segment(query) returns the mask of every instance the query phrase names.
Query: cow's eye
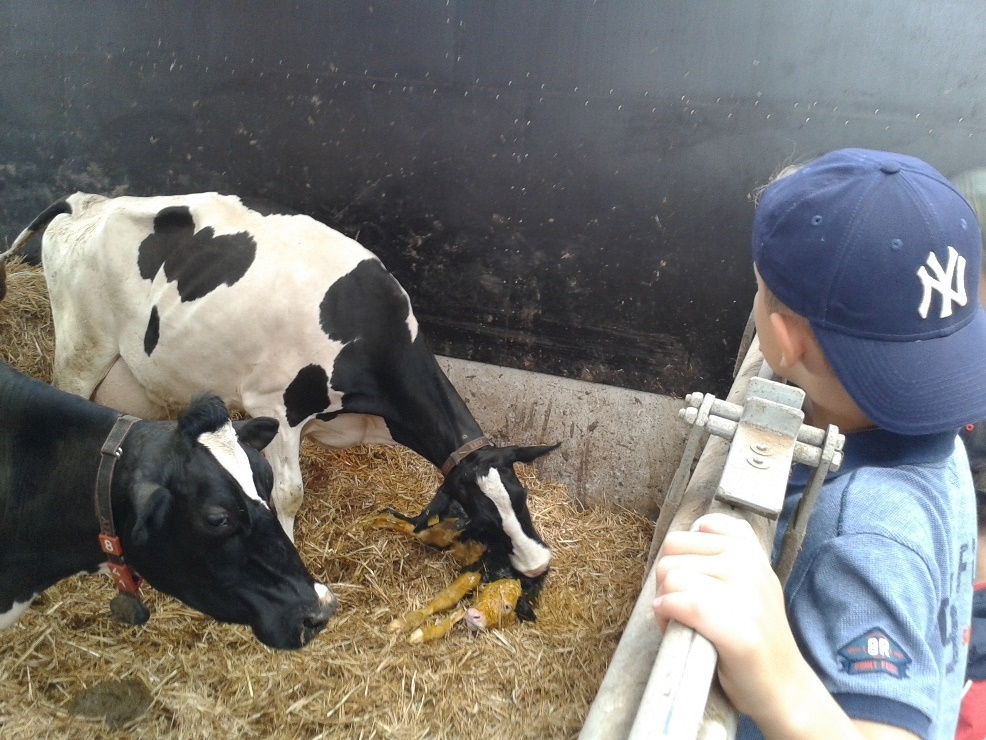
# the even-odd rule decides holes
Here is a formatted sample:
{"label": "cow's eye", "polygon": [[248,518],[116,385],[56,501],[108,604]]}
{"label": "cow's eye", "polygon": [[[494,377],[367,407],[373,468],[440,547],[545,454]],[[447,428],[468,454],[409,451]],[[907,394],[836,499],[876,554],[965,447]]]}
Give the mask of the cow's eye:
{"label": "cow's eye", "polygon": [[217,530],[221,530],[225,528],[229,525],[229,516],[226,512],[220,511],[214,511],[206,515],[206,524],[212,529]]}

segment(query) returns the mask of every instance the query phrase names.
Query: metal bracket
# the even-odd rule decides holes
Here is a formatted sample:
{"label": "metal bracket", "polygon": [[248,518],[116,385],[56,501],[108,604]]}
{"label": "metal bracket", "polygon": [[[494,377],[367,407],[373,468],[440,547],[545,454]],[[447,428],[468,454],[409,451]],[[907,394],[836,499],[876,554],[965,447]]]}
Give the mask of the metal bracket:
{"label": "metal bracket", "polygon": [[679,417],[694,427],[668,496],[679,484],[683,492],[688,476],[678,474],[691,467],[694,458],[689,449],[701,409],[704,417],[701,429],[732,441],[717,496],[721,501],[776,519],[783,504],[783,496],[791,462],[797,462],[816,468],[812,480],[820,486],[828,472],[837,470],[841,464],[844,438],[834,426],[824,430],[802,424],[804,392],[800,389],[761,377],[750,378],[744,405],[739,406],[700,392],[685,397],[686,407],[679,411]]}
{"label": "metal bracket", "polygon": [[[723,473],[715,497],[731,505],[744,508],[776,520],[782,507],[786,483],[794,453],[794,446],[805,415],[800,408],[805,394],[799,389],[782,385],[760,378],[751,379],[745,403],[733,434]],[[798,391],[785,394],[780,391]]]}
{"label": "metal bracket", "polygon": [[[716,495],[720,501],[776,519],[782,507],[786,481],[792,460],[817,467],[822,458],[820,447],[824,443],[825,433],[813,427],[802,425],[804,393],[801,389],[761,377],[752,377],[748,384],[744,405],[740,406],[717,398],[713,394],[691,393],[685,397],[686,406],[677,415],[691,426],[680,462],[664,499],[652,539],[648,563],[652,563],[679,507],[688,484],[693,466],[706,432],[732,441]],[[841,461],[841,442],[829,461],[829,469],[837,469]]]}
{"label": "metal bracket", "polygon": [[696,408],[708,408],[703,428],[732,442],[716,496],[721,501],[775,519],[781,510],[790,466],[793,461],[813,467],[812,474],[785,533],[775,570],[782,584],[786,582],[802,544],[815,501],[828,473],[837,471],[842,463],[845,438],[833,424],[824,430],[801,424],[804,393],[800,389],[756,376],[750,381],[743,407],[717,400],[708,406],[708,396],[695,393],[686,397],[687,406],[678,413],[689,424],[697,420]]}

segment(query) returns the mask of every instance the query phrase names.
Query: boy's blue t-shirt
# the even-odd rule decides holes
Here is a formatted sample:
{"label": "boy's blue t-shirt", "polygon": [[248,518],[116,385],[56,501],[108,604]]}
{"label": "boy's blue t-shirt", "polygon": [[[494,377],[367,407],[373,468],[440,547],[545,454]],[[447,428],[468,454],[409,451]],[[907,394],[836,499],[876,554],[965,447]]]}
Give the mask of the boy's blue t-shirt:
{"label": "boy's blue t-shirt", "polygon": [[[964,680],[967,648],[963,639],[970,622],[977,528],[974,492],[965,450],[954,433],[915,437],[896,435],[881,429],[846,435],[845,458],[839,471],[829,475],[818,497],[802,548],[784,590],[789,621],[801,652],[849,717],[898,726],[922,738],[953,739]],[[798,464],[793,468],[775,540],[775,561],[786,527],[812,470]],[[762,737],[748,717],[741,717],[737,738]]]}

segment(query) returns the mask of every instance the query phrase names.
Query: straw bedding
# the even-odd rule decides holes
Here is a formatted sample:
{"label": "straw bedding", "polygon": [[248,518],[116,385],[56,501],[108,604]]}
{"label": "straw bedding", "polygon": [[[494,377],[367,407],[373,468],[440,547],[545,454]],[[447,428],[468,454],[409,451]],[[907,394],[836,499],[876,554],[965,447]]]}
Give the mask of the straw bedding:
{"label": "straw bedding", "polygon": [[[387,505],[414,514],[428,502],[440,479],[430,464],[404,448],[373,446],[334,452],[306,444],[302,456],[307,495],[296,525],[299,552],[315,577],[335,589],[340,608],[324,633],[299,652],[277,652],[260,645],[245,626],[219,624],[144,585],[141,592],[153,615],[144,628],[127,627],[112,620],[107,607],[115,592],[108,577],[73,577],[48,590],[14,626],[0,634],[0,735],[15,737],[80,738],[359,738],[574,737],[578,732],[638,594],[652,523],[631,513],[580,509],[562,485],[540,480],[532,467],[517,466],[529,493],[534,522],[555,553],[551,572],[537,608],[538,621],[473,636],[460,626],[435,643],[412,647],[386,629],[393,617],[422,605],[453,579],[459,569],[448,555],[391,532],[366,529],[364,520]],[[8,296],[0,306],[0,357],[31,375],[49,381],[53,339],[41,270],[14,263],[8,266]],[[93,687],[119,689],[122,707],[94,719],[79,715]]]}

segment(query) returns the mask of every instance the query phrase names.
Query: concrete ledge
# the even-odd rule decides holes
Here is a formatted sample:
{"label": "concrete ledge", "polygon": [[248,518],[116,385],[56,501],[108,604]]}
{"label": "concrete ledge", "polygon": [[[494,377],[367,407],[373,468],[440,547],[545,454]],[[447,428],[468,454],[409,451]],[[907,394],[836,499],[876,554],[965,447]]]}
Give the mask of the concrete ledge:
{"label": "concrete ledge", "polygon": [[562,443],[557,451],[537,462],[538,471],[548,479],[568,484],[570,492],[582,505],[625,508],[655,518],[681,456],[688,427],[676,418],[684,401],[664,396],[439,356],[438,362],[485,431],[500,444],[526,445]]}

